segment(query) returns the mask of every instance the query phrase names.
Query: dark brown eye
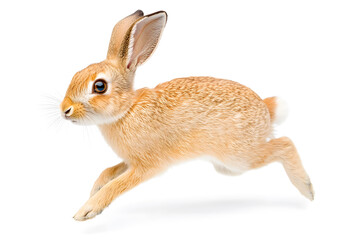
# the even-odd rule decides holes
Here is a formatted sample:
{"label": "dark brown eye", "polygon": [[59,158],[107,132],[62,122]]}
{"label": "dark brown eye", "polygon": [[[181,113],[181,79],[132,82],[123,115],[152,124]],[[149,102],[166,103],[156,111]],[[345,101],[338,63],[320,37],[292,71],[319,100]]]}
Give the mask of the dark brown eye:
{"label": "dark brown eye", "polygon": [[106,81],[102,79],[99,79],[95,81],[93,87],[93,92],[96,93],[101,94],[105,93],[107,89],[107,85]]}

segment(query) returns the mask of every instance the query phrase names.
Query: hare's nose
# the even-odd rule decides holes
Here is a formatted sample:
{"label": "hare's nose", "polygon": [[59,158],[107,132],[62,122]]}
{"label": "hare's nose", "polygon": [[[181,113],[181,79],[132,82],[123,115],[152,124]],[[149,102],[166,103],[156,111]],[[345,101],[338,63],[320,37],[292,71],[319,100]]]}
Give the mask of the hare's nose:
{"label": "hare's nose", "polygon": [[73,111],[73,107],[71,105],[69,108],[64,111],[65,116],[68,117],[72,115]]}

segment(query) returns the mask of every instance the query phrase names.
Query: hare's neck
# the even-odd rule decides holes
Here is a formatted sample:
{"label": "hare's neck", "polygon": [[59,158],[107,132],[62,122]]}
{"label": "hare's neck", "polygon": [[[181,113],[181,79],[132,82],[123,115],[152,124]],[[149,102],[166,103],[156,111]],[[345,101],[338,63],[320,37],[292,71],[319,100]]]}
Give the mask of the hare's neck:
{"label": "hare's neck", "polygon": [[126,154],[125,154],[123,149],[122,148],[123,144],[121,143],[123,142],[122,137],[121,129],[116,123],[112,123],[110,124],[98,125],[99,128],[104,138],[109,145],[118,156],[124,159],[126,158]]}
{"label": "hare's neck", "polygon": [[155,111],[154,106],[155,106],[154,102],[156,101],[158,94],[154,89],[143,88],[135,91],[134,100],[133,104],[128,111],[122,118],[117,121],[113,123],[101,125],[98,126],[105,139],[118,156],[122,158],[126,161],[129,157],[129,156],[134,154],[138,151],[139,143],[142,142],[142,136],[144,133],[144,129],[149,129],[149,121],[152,121],[152,113]]}

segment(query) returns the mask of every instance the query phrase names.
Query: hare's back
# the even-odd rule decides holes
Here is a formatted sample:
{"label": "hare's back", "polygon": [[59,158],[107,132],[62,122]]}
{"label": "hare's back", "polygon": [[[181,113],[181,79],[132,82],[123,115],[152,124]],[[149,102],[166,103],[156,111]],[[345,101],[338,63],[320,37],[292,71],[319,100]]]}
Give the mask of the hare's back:
{"label": "hare's back", "polygon": [[158,85],[155,89],[161,92],[161,105],[164,106],[163,111],[167,117],[166,122],[175,129],[181,129],[186,132],[194,132],[205,135],[202,139],[207,139],[213,143],[216,137],[216,143],[226,145],[230,139],[238,139],[235,141],[241,146],[245,140],[247,145],[251,142],[255,143],[263,140],[270,135],[271,131],[270,116],[267,107],[262,99],[250,89],[238,83],[233,81],[208,77],[191,77],[175,79]]}
{"label": "hare's back", "polygon": [[[208,106],[212,109],[226,110],[232,112],[248,112],[251,110],[255,110],[254,114],[261,112],[267,112],[266,106],[261,98],[257,94],[247,87],[231,80],[220,79],[209,77],[190,77],[186,78],[178,78],[158,85],[155,89],[162,90],[163,96],[167,98],[178,105],[195,105]],[[205,107],[203,111],[207,110]]]}

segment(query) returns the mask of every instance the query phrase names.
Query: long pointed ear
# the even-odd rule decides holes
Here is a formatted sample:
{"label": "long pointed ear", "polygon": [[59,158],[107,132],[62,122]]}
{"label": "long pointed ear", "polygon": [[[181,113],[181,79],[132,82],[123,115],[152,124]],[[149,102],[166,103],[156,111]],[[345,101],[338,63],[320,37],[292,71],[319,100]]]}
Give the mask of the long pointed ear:
{"label": "long pointed ear", "polygon": [[132,14],[121,20],[114,26],[111,37],[108,50],[107,57],[108,60],[114,60],[118,61],[119,53],[122,43],[127,32],[134,22],[144,16],[144,13],[140,10],[138,10]]}
{"label": "long pointed ear", "polygon": [[167,20],[167,15],[165,11],[160,11],[152,14],[147,15],[137,20],[131,27],[128,32],[126,37],[125,37],[121,52],[123,52],[122,60],[125,68],[131,71],[135,71],[136,67],[144,63],[151,55],[154,51],[159,41]]}

